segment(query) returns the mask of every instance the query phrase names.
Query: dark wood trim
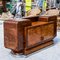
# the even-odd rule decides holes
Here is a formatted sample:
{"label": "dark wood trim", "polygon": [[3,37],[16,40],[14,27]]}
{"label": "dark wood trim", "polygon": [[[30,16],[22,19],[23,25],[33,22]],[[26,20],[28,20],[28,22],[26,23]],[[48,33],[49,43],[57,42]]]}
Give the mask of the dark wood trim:
{"label": "dark wood trim", "polygon": [[3,7],[3,11],[6,12],[7,11],[6,8],[6,1],[4,0],[2,0]]}
{"label": "dark wood trim", "polygon": [[45,47],[49,46],[53,44],[53,40],[51,40],[47,42],[39,45],[34,48],[29,49],[25,50],[23,54],[26,55],[31,54],[31,53],[39,50]]}

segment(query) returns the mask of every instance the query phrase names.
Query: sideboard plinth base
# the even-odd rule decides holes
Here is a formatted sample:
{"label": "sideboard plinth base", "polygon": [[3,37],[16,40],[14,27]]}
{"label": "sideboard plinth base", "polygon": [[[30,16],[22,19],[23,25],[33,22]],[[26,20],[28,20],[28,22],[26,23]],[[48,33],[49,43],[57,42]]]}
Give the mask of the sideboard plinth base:
{"label": "sideboard plinth base", "polygon": [[24,51],[24,55],[27,55],[38,50],[51,45],[54,43],[52,39],[51,41],[45,43],[37,46],[35,47]]}

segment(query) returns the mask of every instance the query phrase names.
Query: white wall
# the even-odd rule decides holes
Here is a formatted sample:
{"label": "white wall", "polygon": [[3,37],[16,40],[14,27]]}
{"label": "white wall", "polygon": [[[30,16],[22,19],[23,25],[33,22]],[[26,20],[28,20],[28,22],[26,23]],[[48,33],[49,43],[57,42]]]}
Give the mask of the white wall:
{"label": "white wall", "polygon": [[3,45],[1,46],[0,47],[4,46],[4,44],[2,44],[4,41],[4,28],[3,24],[4,26],[3,21],[0,21],[0,45]]}

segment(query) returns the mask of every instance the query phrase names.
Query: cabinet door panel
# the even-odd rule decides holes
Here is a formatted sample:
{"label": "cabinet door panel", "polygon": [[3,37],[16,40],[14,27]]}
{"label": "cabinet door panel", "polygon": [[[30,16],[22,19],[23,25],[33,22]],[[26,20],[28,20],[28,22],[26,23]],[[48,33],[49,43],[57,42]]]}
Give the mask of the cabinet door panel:
{"label": "cabinet door panel", "polygon": [[42,26],[42,37],[44,37],[44,40],[50,39],[54,37],[54,24],[52,23],[50,24],[49,24]]}
{"label": "cabinet door panel", "polygon": [[36,27],[37,26],[33,27],[30,27],[26,28],[26,36],[25,34],[26,38],[27,42],[26,41],[28,48],[30,45],[30,47],[34,46],[39,43],[41,42],[41,27],[40,26]]}

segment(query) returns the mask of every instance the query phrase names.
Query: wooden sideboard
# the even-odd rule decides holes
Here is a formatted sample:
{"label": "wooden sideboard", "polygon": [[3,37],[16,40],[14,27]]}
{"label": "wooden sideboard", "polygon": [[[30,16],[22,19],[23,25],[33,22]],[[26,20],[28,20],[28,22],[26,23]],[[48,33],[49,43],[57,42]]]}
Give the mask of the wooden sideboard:
{"label": "wooden sideboard", "polygon": [[9,20],[4,22],[4,45],[5,47],[10,49],[15,53],[23,53],[25,55],[29,54],[40,49],[50,45],[53,44],[53,39],[56,35],[56,29],[55,22],[57,21],[52,21],[48,22],[38,21],[39,19],[38,20],[33,22],[29,19],[21,19],[17,20],[15,19],[11,20],[12,19]]}

